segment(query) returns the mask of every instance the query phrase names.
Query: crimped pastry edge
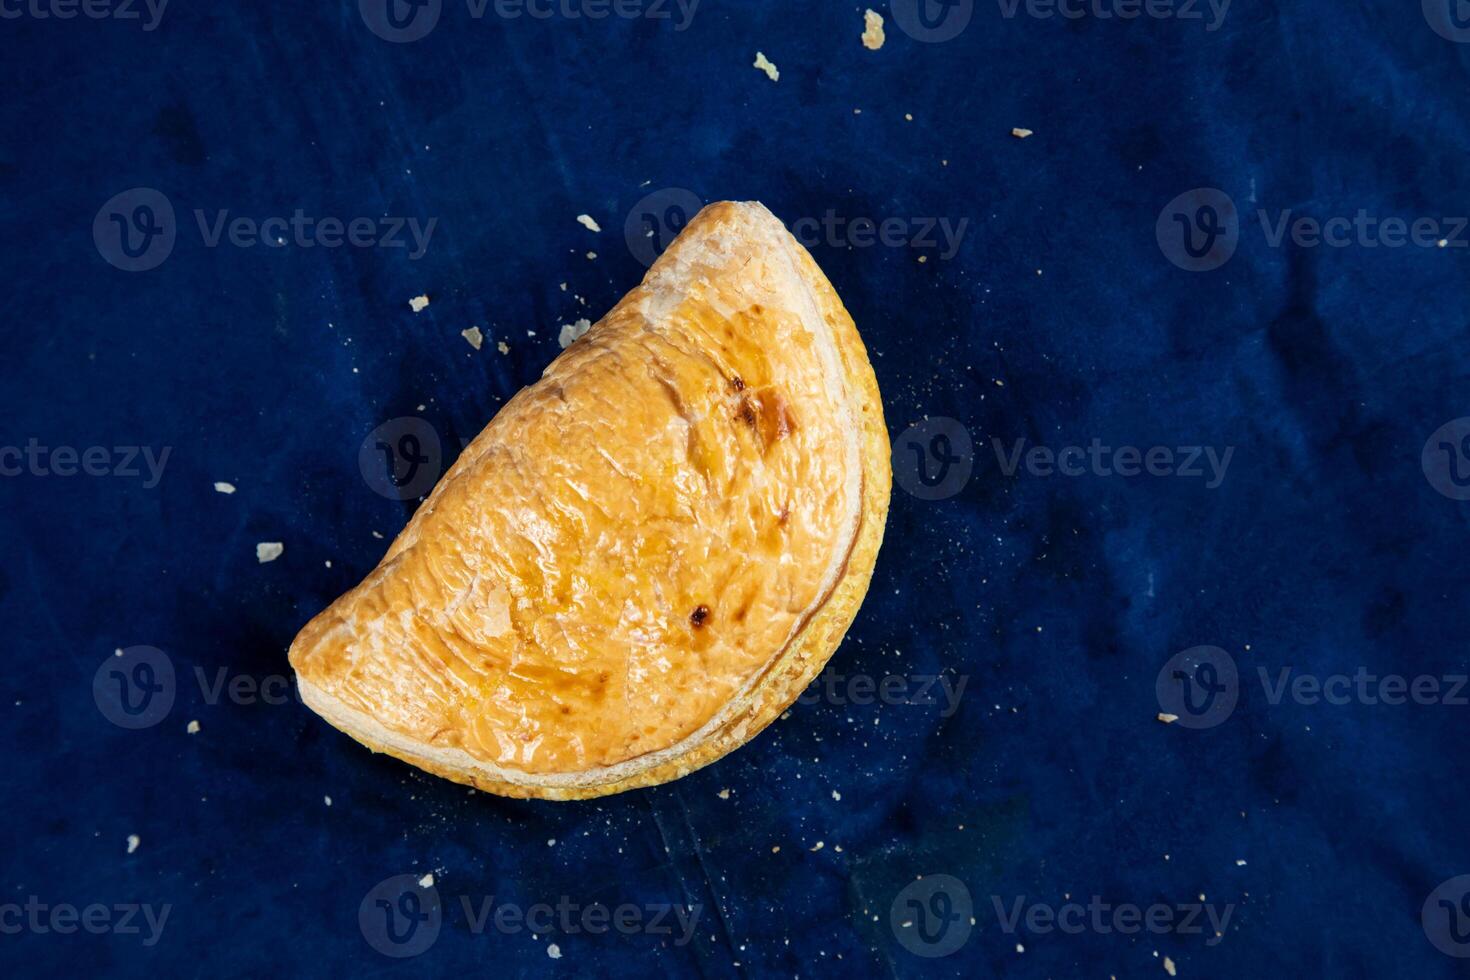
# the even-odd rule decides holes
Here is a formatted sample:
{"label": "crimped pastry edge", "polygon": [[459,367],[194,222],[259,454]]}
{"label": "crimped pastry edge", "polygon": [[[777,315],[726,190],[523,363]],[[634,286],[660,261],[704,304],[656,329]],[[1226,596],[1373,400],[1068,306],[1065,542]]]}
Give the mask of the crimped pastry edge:
{"label": "crimped pastry edge", "polygon": [[[393,731],[297,674],[298,687],[304,703],[324,719],[375,752],[387,754],[436,775],[501,796],[555,800],[589,799],[672,781],[713,762],[749,741],[788,708],[830,660],[854,619],[867,591],[883,536],[891,488],[890,449],[878,386],[861,337],[837,294],[806,249],[787,234],[787,244],[811,289],[843,363],[845,388],[860,431],[861,502],[858,527],[842,573],[827,596],[788,643],[736,697],[704,727],[667,748],[613,765],[575,773],[535,774],[506,769],[478,759],[459,748],[431,746]],[[721,202],[707,206],[695,219],[719,220],[727,209],[757,209],[776,221],[759,202]]]}

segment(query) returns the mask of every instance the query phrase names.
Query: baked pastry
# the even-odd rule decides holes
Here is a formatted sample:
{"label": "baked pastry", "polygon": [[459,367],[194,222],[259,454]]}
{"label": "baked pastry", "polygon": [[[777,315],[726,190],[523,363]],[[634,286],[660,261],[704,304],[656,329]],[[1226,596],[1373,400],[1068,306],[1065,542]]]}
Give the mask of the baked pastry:
{"label": "baked pastry", "polygon": [[869,584],[883,532],[890,492],[889,448],[876,380],[853,322],[813,259],[762,204],[722,202],[704,208],[655,263],[642,283],[500,411],[439,482],[366,580],[310,621],[289,651],[304,703],[361,743],[434,773],[504,796],[566,799],[598,796],[676,779],[745,743],[789,706],[828,661],[854,617]]}

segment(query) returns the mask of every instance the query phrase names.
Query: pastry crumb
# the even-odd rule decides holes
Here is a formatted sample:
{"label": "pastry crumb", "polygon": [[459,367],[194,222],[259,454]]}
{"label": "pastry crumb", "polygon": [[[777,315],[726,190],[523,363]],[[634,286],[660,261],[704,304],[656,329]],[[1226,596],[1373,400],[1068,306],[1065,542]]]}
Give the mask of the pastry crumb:
{"label": "pastry crumb", "polygon": [[323,797],[325,806],[330,807],[332,806],[332,798],[328,795]]}
{"label": "pastry crumb", "polygon": [[562,326],[560,331],[559,344],[564,349],[585,335],[591,327],[590,321],[585,318],[580,318],[572,324]]}
{"label": "pastry crumb", "polygon": [[435,879],[433,873],[428,873],[419,879],[418,883],[421,888],[430,888],[434,886]]}
{"label": "pastry crumb", "polygon": [[507,343],[503,341],[497,341],[497,350],[503,355],[509,355],[510,349]]}
{"label": "pastry crumb", "polygon": [[596,221],[589,214],[579,214],[576,220],[590,231],[600,233],[602,230]]}
{"label": "pastry crumb", "polygon": [[483,334],[479,327],[475,326],[461,332],[461,336],[468,342],[471,347],[477,351],[481,349],[483,342]]}
{"label": "pastry crumb", "polygon": [[186,726],[186,733],[191,734],[197,734],[201,729],[200,723],[196,720],[190,720]]}
{"label": "pastry crumb", "polygon": [[236,493],[236,488],[233,484],[226,482],[218,481],[213,484],[213,489],[219,493],[228,495]]}
{"label": "pastry crumb", "polygon": [[819,840],[809,851],[816,852],[822,850],[825,846],[824,842]]}
{"label": "pastry crumb", "polygon": [[548,945],[546,952],[549,958],[555,960],[561,958],[561,951],[557,943],[552,943]]}
{"label": "pastry crumb", "polygon": [[128,855],[134,853],[140,845],[141,841],[139,836],[135,834],[129,834],[126,840],[127,850]]}
{"label": "pastry crumb", "polygon": [[866,9],[864,13],[865,26],[861,38],[864,48],[875,51],[883,47],[886,39],[883,17],[872,9]]}
{"label": "pastry crumb", "polygon": [[1163,968],[1168,975],[1172,977],[1176,976],[1176,966],[1170,957],[1165,956],[1163,960]]}
{"label": "pastry crumb", "polygon": [[431,304],[428,295],[421,295],[411,299],[409,302],[411,309],[414,313],[420,313]]}
{"label": "pastry crumb", "polygon": [[842,797],[840,791],[833,790],[831,796],[834,801],[841,801]]}
{"label": "pastry crumb", "polygon": [[773,63],[761,52],[757,51],[753,67],[764,72],[771,81],[775,82],[779,81],[780,75],[778,67]]}
{"label": "pastry crumb", "polygon": [[1157,721],[1167,724],[1171,724],[1177,721],[1179,716],[1169,713],[1160,712],[1157,716]]}
{"label": "pastry crumb", "polygon": [[258,563],[262,564],[274,561],[284,553],[284,545],[280,542],[261,542],[256,545],[256,555]]}
{"label": "pastry crumb", "polygon": [[729,800],[731,793],[731,789],[725,788],[718,791],[717,796],[722,800]]}
{"label": "pastry crumb", "polygon": [[1018,127],[1011,130],[1013,137],[1020,139],[1024,139],[1033,135],[1033,130]]}

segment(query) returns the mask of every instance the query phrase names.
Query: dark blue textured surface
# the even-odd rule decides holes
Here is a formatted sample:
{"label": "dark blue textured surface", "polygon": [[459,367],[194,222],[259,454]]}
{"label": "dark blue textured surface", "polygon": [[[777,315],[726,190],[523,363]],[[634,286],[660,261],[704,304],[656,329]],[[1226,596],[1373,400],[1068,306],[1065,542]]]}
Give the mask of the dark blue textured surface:
{"label": "dark blue textured surface", "polygon": [[[883,50],[863,50],[861,7],[703,0],[685,29],[654,19],[472,19],[457,1],[423,41],[391,45],[369,32],[354,2],[172,3],[153,32],[120,20],[0,19],[0,277],[6,291],[0,445],[172,447],[162,478],[0,477],[0,620],[5,627],[2,901],[172,905],[163,935],[0,934],[8,975],[367,975],[478,970],[500,975],[1160,976],[1167,955],[1182,976],[1464,977],[1421,929],[1420,907],[1438,883],[1469,871],[1466,706],[1269,703],[1255,669],[1446,676],[1466,672],[1467,507],[1426,480],[1419,451],[1438,426],[1469,413],[1464,248],[1271,245],[1254,212],[1446,218],[1469,211],[1467,48],[1435,33],[1418,4],[1237,3],[1214,32],[1204,21],[1039,18],[981,3],[958,38],[919,44],[890,20]],[[831,672],[966,677],[957,711],[927,704],[803,704],[737,754],[673,785],[584,804],[495,800],[368,753],[297,704],[208,697],[194,678],[282,676],[295,630],[371,568],[413,507],[373,493],[358,471],[358,445],[385,419],[422,414],[452,453],[555,356],[560,325],[604,313],[643,273],[621,230],[637,201],[667,187],[767,203],[778,216],[969,220],[958,249],[813,245],[870,346],[893,435],[927,415],[960,419],[977,444],[974,476],[955,497],[927,502],[898,489],[872,590]],[[205,248],[193,210],[259,217],[437,217],[428,253],[415,262],[401,249]],[[990,438],[1047,444],[1235,447],[1226,479],[1003,474]],[[676,903],[701,910],[695,937],[474,932],[458,898],[503,902]],[[1233,905],[1227,935],[1002,932],[991,901],[1181,903]],[[1244,678],[1235,715],[1206,731],[1158,723],[1154,676],[1173,654],[1203,643],[1229,650]],[[446,911],[437,942],[406,962],[375,953],[358,925],[359,902],[384,877],[432,872]],[[165,193],[177,212],[178,243],[156,270],[124,273],[98,255],[91,226],[105,200],[140,185]],[[1219,187],[1240,209],[1239,248],[1221,269],[1189,273],[1170,263],[1154,234],[1161,208],[1192,187]],[[898,942],[889,915],[898,891],[920,874],[958,877],[974,897],[977,928],[953,956],[921,959]],[[180,677],[168,718],[139,732],[110,725],[93,701],[92,677],[116,647],[162,649]],[[781,67],[777,84],[750,67],[757,49]],[[286,544],[277,562],[256,563],[259,541]],[[476,324],[488,339],[477,353],[459,335]]]}

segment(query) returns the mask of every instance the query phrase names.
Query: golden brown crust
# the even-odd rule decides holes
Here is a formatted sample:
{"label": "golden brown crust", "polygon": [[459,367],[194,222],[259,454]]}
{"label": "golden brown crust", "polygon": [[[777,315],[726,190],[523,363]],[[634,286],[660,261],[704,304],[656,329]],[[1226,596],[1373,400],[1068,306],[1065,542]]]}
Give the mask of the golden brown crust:
{"label": "golden brown crust", "polygon": [[[861,490],[858,526],[843,568],[824,602],[814,609],[783,649],[767,663],[737,701],[734,710],[716,719],[718,723],[664,752],[651,753],[645,764],[637,760],[597,771],[572,781],[518,773],[503,779],[460,750],[438,748],[388,730],[365,713],[331,696],[303,673],[299,679],[305,703],[363,744],[439,775],[500,795],[525,798],[572,799],[595,797],[670,781],[710,763],[750,740],[786,709],[822,670],[856,615],[869,583],[883,534],[890,494],[889,448],[878,386],[858,331],[836,294],[809,254],[790,238],[802,278],[833,337],[845,376],[843,382],[858,429],[858,454],[861,470]],[[742,220],[743,209],[758,208],[765,219],[774,220],[758,205],[723,203],[708,206],[690,225],[686,235],[705,224]],[[478,447],[472,443],[429,501],[473,461]],[[316,642],[332,624],[324,615],[303,630],[302,637]],[[415,530],[411,525],[389,551],[385,565],[403,550]],[[301,668],[293,645],[293,665]]]}

